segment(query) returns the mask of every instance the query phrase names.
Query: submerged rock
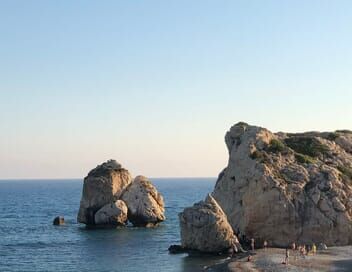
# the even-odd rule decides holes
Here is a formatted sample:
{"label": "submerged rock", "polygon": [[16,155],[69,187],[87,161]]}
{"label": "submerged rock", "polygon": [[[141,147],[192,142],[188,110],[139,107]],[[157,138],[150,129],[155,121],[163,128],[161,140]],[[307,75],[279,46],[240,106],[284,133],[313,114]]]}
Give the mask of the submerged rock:
{"label": "submerged rock", "polygon": [[128,209],[125,203],[122,200],[118,200],[110,204],[107,204],[97,211],[95,215],[95,224],[100,225],[121,226],[122,226],[126,225],[127,221],[127,215]]}
{"label": "submerged rock", "polygon": [[53,225],[64,225],[65,223],[64,217],[60,216],[56,216],[58,217],[55,217],[53,221]]}
{"label": "submerged rock", "polygon": [[180,245],[170,245],[168,249],[169,253],[173,254],[177,254],[188,253],[188,250]]}
{"label": "submerged rock", "polygon": [[134,181],[130,184],[122,194],[121,199],[127,204],[128,210],[128,220],[135,226],[154,226],[160,222],[165,220],[164,209],[164,203],[162,195],[161,195],[147,178],[143,176],[137,176]]}
{"label": "submerged rock", "polygon": [[[220,174],[212,194],[224,211],[234,231],[240,238],[253,237],[258,241],[269,240],[273,246],[285,247],[292,242],[307,243],[325,243],[329,245],[346,245],[352,243],[352,137],[351,131],[323,132],[325,133],[313,132],[292,134],[280,133],[275,134],[264,128],[249,125],[245,123],[237,123],[226,133],[225,140],[229,153],[228,165]],[[193,237],[186,237],[185,242],[192,241]]]}
{"label": "submerged rock", "polygon": [[78,222],[90,225],[95,225],[95,216],[96,212],[106,205],[114,202],[119,199],[123,190],[131,183],[132,179],[131,174],[118,163],[114,160],[109,160],[90,171],[84,180],[82,196],[78,216]]}
{"label": "submerged rock", "polygon": [[205,200],[194,204],[194,206],[186,208],[179,215],[181,234],[181,248],[201,251],[202,252],[220,252],[228,250],[237,240],[229,223],[225,214],[214,198],[210,195],[208,195]]}

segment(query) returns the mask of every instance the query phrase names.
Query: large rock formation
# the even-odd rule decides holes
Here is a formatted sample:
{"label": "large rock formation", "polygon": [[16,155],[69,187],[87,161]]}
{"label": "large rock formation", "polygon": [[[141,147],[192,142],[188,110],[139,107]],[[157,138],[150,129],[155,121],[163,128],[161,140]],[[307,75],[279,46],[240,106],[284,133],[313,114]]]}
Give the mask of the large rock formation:
{"label": "large rock formation", "polygon": [[255,238],[259,240],[267,240],[275,246],[286,246],[291,242],[322,242],[328,245],[344,245],[352,243],[352,131],[323,132],[325,133],[313,132],[293,134],[289,133],[273,133],[264,128],[253,126],[243,123],[238,123],[227,132],[225,139],[229,154],[228,166],[221,172],[212,195],[220,205],[225,213],[235,233],[240,237]]}
{"label": "large rock formation", "polygon": [[128,208],[128,218],[131,223],[135,226],[153,226],[164,220],[165,220],[164,211],[164,205],[163,198],[152,184],[146,177],[142,176],[137,176],[134,181],[130,184],[122,194],[121,199],[127,204]]}
{"label": "large rock formation", "polygon": [[88,225],[95,225],[95,213],[105,205],[114,203],[120,197],[122,192],[132,181],[131,174],[118,163],[114,160],[109,160],[90,171],[84,181],[82,196],[78,216],[78,222],[87,224]]}
{"label": "large rock formation", "polygon": [[84,181],[82,196],[78,216],[78,222],[83,223],[89,226],[112,226],[125,225],[128,219],[134,226],[154,226],[165,219],[164,212],[164,203],[161,195],[146,177],[137,176],[132,183],[132,177],[130,173],[114,160],[109,160],[90,171]]}
{"label": "large rock formation", "polygon": [[125,203],[121,200],[118,200],[110,204],[107,204],[97,211],[95,215],[95,224],[99,225],[118,226],[122,226],[126,225],[127,221],[127,215],[128,209]]}
{"label": "large rock formation", "polygon": [[202,252],[220,252],[229,249],[237,240],[229,223],[228,223],[227,218],[221,208],[212,196],[208,195],[205,200],[194,204],[194,206],[186,208],[179,216],[181,232],[181,244],[182,248],[201,251]]}

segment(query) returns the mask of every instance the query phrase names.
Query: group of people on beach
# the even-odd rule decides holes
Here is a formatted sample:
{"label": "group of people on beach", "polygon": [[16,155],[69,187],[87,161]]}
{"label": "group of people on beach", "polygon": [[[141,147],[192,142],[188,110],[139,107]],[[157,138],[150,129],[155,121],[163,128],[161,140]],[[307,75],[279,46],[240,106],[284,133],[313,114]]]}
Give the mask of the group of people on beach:
{"label": "group of people on beach", "polygon": [[[296,244],[294,241],[291,245],[291,250],[293,251],[294,259],[297,260],[298,256],[304,258],[309,255],[315,255],[317,251],[317,247],[316,247],[315,243],[310,244],[312,245],[307,245],[303,244],[297,245]],[[290,249],[288,246],[285,251],[285,260],[284,258],[283,264],[289,265],[290,253]]]}
{"label": "group of people on beach", "polygon": [[[310,244],[310,245],[301,244],[297,245],[294,241],[291,245],[291,247],[287,247],[285,251],[285,257],[283,263],[284,264],[288,265],[289,264],[290,254],[290,249],[293,253],[294,259],[297,260],[298,256],[304,258],[308,255],[315,255],[317,251],[317,247],[316,247],[315,243]],[[245,252],[240,245],[237,236],[233,245],[233,254],[237,253],[240,248],[241,252]],[[250,250],[253,252],[255,249],[255,239],[251,237],[250,242]],[[268,241],[264,240],[263,243],[263,249],[266,251],[268,247]],[[252,254],[248,254],[247,261],[251,261],[252,259]]]}
{"label": "group of people on beach", "polygon": [[[300,244],[302,245],[295,245],[297,244],[293,242],[291,246],[291,250],[294,252],[298,252],[301,257],[305,258],[305,256],[310,255],[315,255],[317,250],[315,243],[313,243],[310,245]],[[297,258],[297,255],[299,254],[295,254],[295,258]],[[288,248],[287,249],[288,251]]]}
{"label": "group of people on beach", "polygon": [[[302,245],[296,245],[296,243],[294,241],[291,245],[291,250],[292,250],[294,255],[294,259],[297,260],[298,255],[304,258],[308,255],[315,255],[317,250],[315,243],[313,243],[310,245],[300,244]],[[288,265],[289,263],[290,253],[289,248],[286,248],[285,255],[285,259],[283,263],[284,264]]]}

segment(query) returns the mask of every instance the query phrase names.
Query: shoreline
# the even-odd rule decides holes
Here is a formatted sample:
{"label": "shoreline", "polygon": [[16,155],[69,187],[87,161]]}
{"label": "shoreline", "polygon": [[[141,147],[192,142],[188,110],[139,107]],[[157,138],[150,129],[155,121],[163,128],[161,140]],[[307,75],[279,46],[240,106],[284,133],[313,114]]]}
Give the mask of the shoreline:
{"label": "shoreline", "polygon": [[305,271],[311,271],[315,272],[326,271],[352,271],[352,246],[342,246],[338,247],[331,247],[326,250],[318,251],[316,255],[309,255],[304,257],[300,256],[298,252],[290,250],[290,254],[289,265],[282,264],[285,256],[285,249],[276,248],[260,249],[254,251],[252,261],[248,262],[247,259],[248,254],[225,260],[223,263],[214,265],[206,268],[205,271],[213,271],[217,272],[224,271],[242,271],[246,272],[269,271],[273,272],[286,271],[292,272]]}

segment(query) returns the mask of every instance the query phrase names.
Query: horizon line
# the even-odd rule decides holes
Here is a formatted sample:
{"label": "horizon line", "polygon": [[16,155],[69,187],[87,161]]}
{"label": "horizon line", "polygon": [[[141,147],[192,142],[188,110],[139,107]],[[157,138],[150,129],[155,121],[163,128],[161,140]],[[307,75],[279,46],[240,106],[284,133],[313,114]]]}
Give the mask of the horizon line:
{"label": "horizon line", "polygon": [[[0,178],[0,181],[25,181],[44,180],[57,180],[55,181],[62,180],[84,180],[84,178]],[[180,177],[175,177],[167,176],[165,177],[146,177],[149,179],[202,179],[217,178],[216,176],[210,177],[211,176],[195,177],[186,177],[188,176]]]}

